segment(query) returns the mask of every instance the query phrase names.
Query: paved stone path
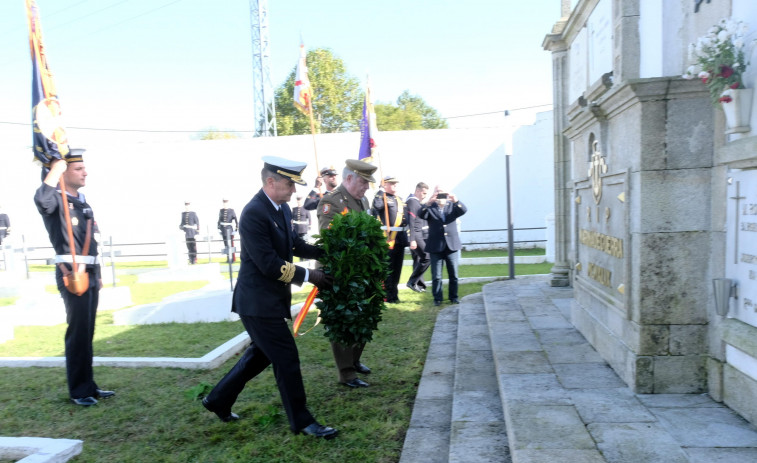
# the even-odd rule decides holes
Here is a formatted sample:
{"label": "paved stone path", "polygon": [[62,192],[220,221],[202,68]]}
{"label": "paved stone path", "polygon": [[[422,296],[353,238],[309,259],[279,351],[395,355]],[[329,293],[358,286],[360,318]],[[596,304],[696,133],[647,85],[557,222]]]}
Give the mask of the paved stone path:
{"label": "paved stone path", "polygon": [[634,394],[569,322],[573,289],[549,287],[547,276],[532,276],[487,284],[482,294],[466,296],[460,305],[447,307],[439,314],[428,353],[400,463],[442,462],[587,463],[740,463],[757,460],[757,429],[727,407],[714,401],[707,394],[675,394],[653,395]]}

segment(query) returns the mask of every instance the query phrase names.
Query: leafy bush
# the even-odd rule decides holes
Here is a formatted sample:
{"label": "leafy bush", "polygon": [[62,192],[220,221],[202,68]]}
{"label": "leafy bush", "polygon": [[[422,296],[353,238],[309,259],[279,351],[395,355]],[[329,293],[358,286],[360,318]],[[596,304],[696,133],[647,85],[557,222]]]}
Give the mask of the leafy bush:
{"label": "leafy bush", "polygon": [[321,291],[319,295],[321,301],[316,304],[321,311],[322,322],[325,327],[324,334],[330,341],[346,345],[361,344],[372,340],[372,336],[382,318],[385,294],[383,283],[388,274],[388,247],[379,221],[364,212],[351,211],[343,215],[337,213],[329,228],[322,231],[317,242],[325,251],[325,256],[319,260],[323,265],[323,270],[334,277],[334,289]]}

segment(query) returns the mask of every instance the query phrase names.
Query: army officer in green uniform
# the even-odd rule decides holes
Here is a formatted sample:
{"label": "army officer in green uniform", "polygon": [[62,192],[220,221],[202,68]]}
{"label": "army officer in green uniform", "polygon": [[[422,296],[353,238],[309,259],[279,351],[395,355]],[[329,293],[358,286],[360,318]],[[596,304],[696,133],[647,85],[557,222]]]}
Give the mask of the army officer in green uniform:
{"label": "army officer in green uniform", "polygon": [[[327,229],[334,216],[345,211],[363,211],[368,213],[370,206],[365,194],[371,182],[375,182],[373,175],[377,167],[359,160],[348,159],[342,175],[343,183],[331,192],[321,198],[317,210],[318,221],[320,230]],[[357,373],[367,374],[372,371],[360,362],[361,355],[365,345],[361,344],[346,346],[331,342],[332,350],[339,374],[339,382],[351,388],[368,387],[368,383],[357,377]]]}

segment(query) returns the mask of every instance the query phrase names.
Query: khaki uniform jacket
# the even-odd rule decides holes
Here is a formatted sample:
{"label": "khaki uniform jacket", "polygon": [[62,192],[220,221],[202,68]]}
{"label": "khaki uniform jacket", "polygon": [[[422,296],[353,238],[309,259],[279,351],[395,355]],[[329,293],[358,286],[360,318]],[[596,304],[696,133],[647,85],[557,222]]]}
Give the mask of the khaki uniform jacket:
{"label": "khaki uniform jacket", "polygon": [[350,211],[355,210],[369,212],[369,204],[366,196],[359,200],[355,199],[346,189],[344,185],[340,185],[330,193],[322,197],[318,205],[318,211],[317,211],[319,230],[327,229],[335,215],[341,213],[346,209]]}

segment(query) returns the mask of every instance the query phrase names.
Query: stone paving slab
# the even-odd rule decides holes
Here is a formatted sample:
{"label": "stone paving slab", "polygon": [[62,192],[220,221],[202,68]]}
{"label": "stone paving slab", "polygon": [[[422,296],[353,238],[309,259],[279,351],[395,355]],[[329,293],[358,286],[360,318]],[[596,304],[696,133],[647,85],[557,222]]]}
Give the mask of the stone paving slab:
{"label": "stone paving slab", "polygon": [[59,439],[36,437],[0,437],[0,459],[6,459],[23,463],[63,463],[80,454],[82,450],[83,443],[81,440],[65,439]]}
{"label": "stone paving slab", "polygon": [[486,423],[461,421],[463,422],[453,422],[451,431],[450,440],[449,463],[456,463],[487,462],[510,463],[510,459],[508,441],[504,422],[500,421]]}
{"label": "stone paving slab", "polygon": [[542,405],[527,403],[512,403],[508,401],[505,412],[509,440],[512,451],[522,449],[559,449],[590,450],[595,449],[595,444],[575,409],[572,405]]}
{"label": "stone paving slab", "polygon": [[649,423],[595,423],[587,426],[597,445],[608,463],[688,463],[687,456],[678,443],[663,429],[659,423],[653,422]]}
{"label": "stone paving slab", "polygon": [[624,386],[610,389],[575,389],[568,392],[582,419],[586,423],[646,422],[653,422],[658,419],[645,407],[641,403],[631,390]]}
{"label": "stone paving slab", "polygon": [[677,408],[673,409],[657,408],[651,409],[652,413],[657,417],[665,428],[685,447],[757,447],[757,433],[754,427],[728,408]]}

